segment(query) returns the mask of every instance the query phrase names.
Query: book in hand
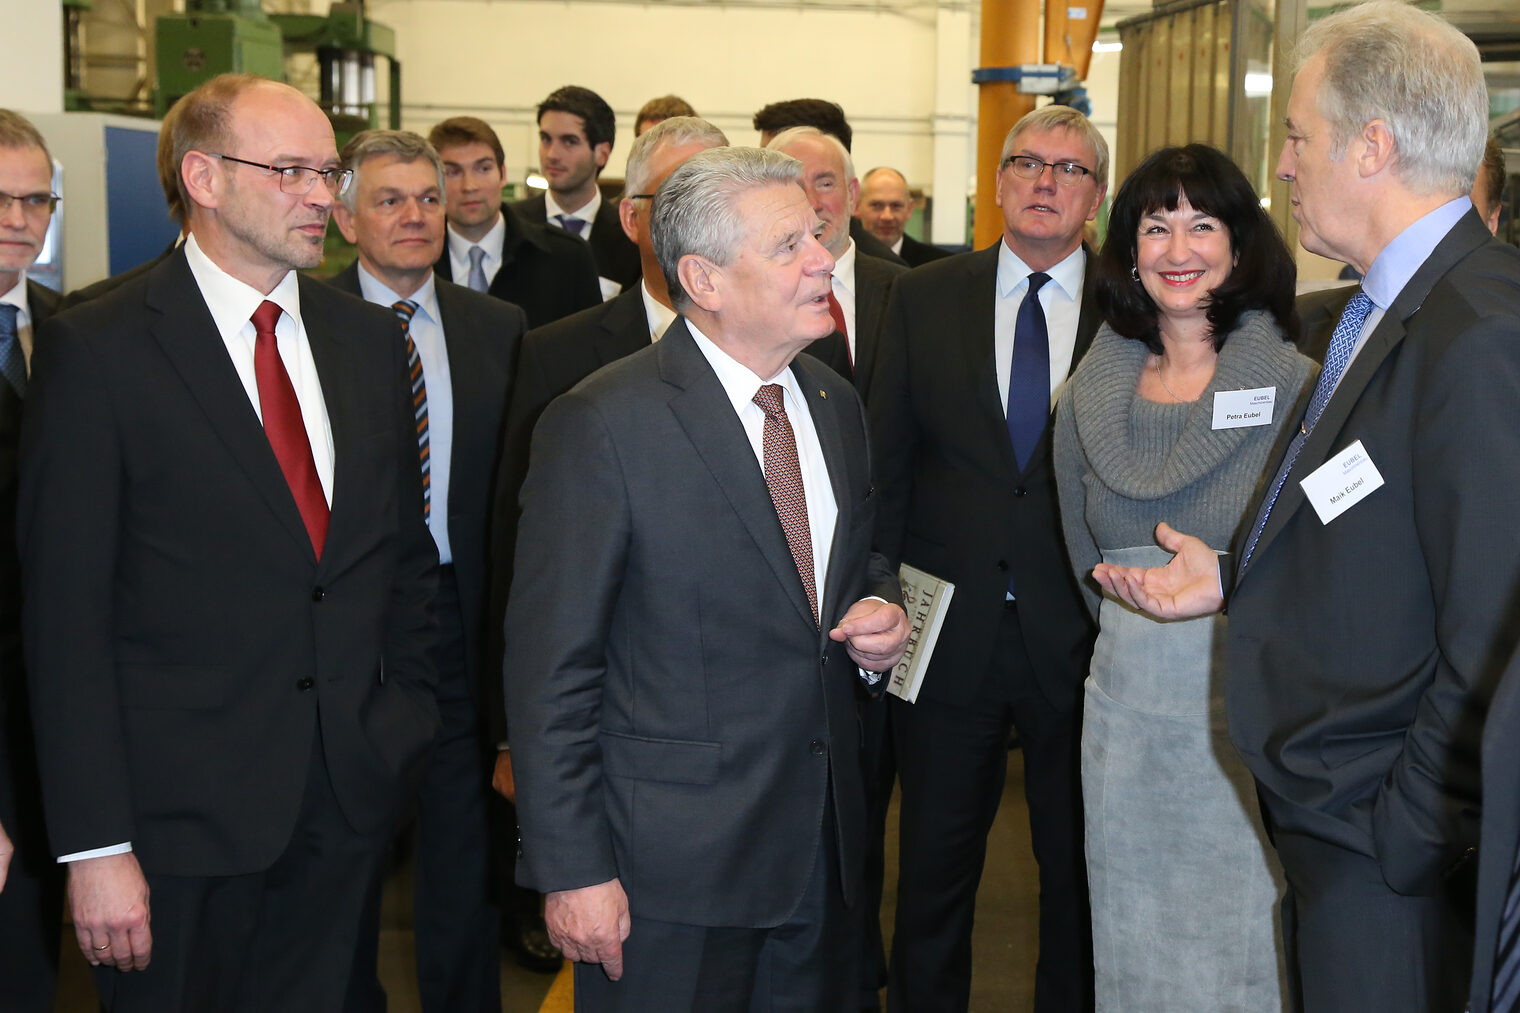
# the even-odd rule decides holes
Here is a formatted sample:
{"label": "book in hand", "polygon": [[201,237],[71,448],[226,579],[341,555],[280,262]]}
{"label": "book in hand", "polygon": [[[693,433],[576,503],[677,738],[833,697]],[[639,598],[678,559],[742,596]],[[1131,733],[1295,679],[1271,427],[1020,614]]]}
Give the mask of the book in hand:
{"label": "book in hand", "polygon": [[887,692],[908,702],[915,702],[955,588],[954,584],[903,563],[899,572],[904,604],[910,623],[910,631],[907,647],[901,659],[890,675]]}

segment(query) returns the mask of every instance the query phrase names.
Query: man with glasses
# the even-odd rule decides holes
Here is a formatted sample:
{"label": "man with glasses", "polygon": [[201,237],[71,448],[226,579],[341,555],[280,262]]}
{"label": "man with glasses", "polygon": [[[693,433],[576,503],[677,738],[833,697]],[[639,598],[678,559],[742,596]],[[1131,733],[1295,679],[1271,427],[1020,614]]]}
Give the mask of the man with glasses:
{"label": "man with glasses", "polygon": [[[0,940],[0,979],[7,1009],[42,1013],[51,1010],[58,958],[61,918],[62,877],[48,850],[44,832],[21,652],[19,567],[13,538],[0,538]],[[0,531],[13,531],[16,505],[16,454],[34,330],[55,310],[58,296],[25,276],[40,252],[57,198],[51,194],[52,163],[43,138],[31,123],[10,110],[0,110]]]}
{"label": "man with glasses", "polygon": [[874,441],[878,498],[877,548],[895,565],[905,562],[955,584],[956,589],[916,704],[890,698],[901,791],[900,871],[887,1000],[890,1010],[964,1011],[969,1001],[972,920],[987,839],[1003,790],[1010,725],[1020,734],[1033,850],[1039,867],[1040,939],[1034,1010],[1069,1013],[1091,1007],[1092,980],[1078,769],[1081,688],[1094,634],[1064,549],[1050,457],[1050,408],[1061,386],[1091,342],[1098,323],[1086,282],[1092,259],[1082,242],[1083,225],[1095,217],[1106,192],[1108,157],[1105,140],[1085,117],[1068,107],[1048,106],[1026,115],[1009,132],[1001,155],[997,195],[1005,226],[997,246],[936,261],[900,276],[884,322],[868,407]]}
{"label": "man with glasses", "polygon": [[49,840],[68,873],[71,922],[109,1011],[245,1010],[328,1011],[342,1008],[364,893],[437,728],[431,606],[438,558],[426,525],[402,329],[394,313],[295,274],[320,262],[329,214],[346,181],[326,116],[295,89],[249,75],[219,75],[182,99],[173,145],[189,234],[181,249],[141,277],[51,320],[42,331],[23,440],[18,534],[25,574],[27,658]]}

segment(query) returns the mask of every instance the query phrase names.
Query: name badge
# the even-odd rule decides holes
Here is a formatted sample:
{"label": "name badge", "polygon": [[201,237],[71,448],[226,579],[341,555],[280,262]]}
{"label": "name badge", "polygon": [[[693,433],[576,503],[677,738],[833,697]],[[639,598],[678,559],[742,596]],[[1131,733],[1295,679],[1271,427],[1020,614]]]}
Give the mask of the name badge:
{"label": "name badge", "polygon": [[1212,429],[1219,430],[1267,425],[1272,422],[1276,387],[1215,392]]}
{"label": "name badge", "polygon": [[1303,479],[1301,485],[1308,499],[1320,517],[1322,524],[1327,524],[1384,484],[1383,478],[1365,450],[1361,441],[1357,441]]}

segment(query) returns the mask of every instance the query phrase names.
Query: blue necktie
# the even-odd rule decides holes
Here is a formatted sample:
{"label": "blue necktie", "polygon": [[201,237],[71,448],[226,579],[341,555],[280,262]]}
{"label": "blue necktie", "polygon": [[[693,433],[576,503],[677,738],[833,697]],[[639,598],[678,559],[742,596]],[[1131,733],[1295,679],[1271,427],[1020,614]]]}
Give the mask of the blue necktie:
{"label": "blue necktie", "polygon": [[1334,331],[1326,352],[1325,362],[1298,433],[1292,441],[1274,478],[1269,497],[1265,501],[1254,526],[1241,562],[1242,570],[1248,565],[1287,477],[1307,437],[1317,423],[1350,359],[1363,325],[1374,304],[1364,292],[1359,290],[1348,303]]}
{"label": "blue necktie", "polygon": [[25,359],[19,339],[17,324],[19,308],[12,304],[0,303],[0,373],[19,395],[24,397],[26,392],[27,378]]}
{"label": "blue necktie", "polygon": [[1514,1013],[1520,1009],[1520,854],[1517,854],[1517,865],[1512,875],[1501,920],[1491,993],[1492,1001],[1489,1008],[1492,1013]]}
{"label": "blue necktie", "polygon": [[1051,279],[1046,273],[1036,272],[1029,276],[1028,290],[1017,312],[1014,343],[1007,397],[1007,427],[1020,471],[1026,466],[1048,422],[1050,410],[1050,352],[1046,320],[1037,293]]}
{"label": "blue necktie", "polygon": [[573,235],[580,236],[586,224],[584,220],[565,214],[555,216],[557,220],[562,227]]}
{"label": "blue necktie", "polygon": [[467,286],[474,291],[484,293],[488,291],[489,284],[484,272],[483,263],[486,255],[484,250],[479,245],[470,247],[468,254],[470,265]]}

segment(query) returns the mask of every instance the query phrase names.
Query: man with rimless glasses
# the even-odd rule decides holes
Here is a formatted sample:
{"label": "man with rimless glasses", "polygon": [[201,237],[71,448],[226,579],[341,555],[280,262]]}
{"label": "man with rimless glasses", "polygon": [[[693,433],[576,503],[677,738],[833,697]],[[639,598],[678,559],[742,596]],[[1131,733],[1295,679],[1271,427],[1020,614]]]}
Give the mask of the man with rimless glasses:
{"label": "man with rimless glasses", "polygon": [[1091,1007],[1092,978],[1078,777],[1079,703],[1093,635],[1061,538],[1050,452],[1050,408],[1058,391],[1093,339],[1098,323],[1086,283],[1091,257],[1081,240],[1084,223],[1094,218],[1106,192],[1108,156],[1104,139],[1084,116],[1068,107],[1046,106],[1022,118],[1006,136],[996,184],[1004,231],[995,247],[934,261],[899,277],[883,325],[869,399],[878,505],[876,548],[895,566],[905,562],[957,585],[917,702],[888,699],[899,766],[901,813],[898,901],[887,997],[889,1010],[964,1011],[969,1003],[972,922],[988,833],[1002,796],[1010,725],[1020,734],[1033,852],[1040,870],[1040,942],[1033,1008],[1039,1013],[1072,1013]]}
{"label": "man with rimless glasses", "polygon": [[329,1011],[342,1008],[364,892],[437,729],[431,605],[438,557],[426,526],[401,327],[394,313],[295,274],[320,262],[329,213],[346,182],[327,118],[296,90],[249,75],[221,75],[182,98],[172,138],[188,234],[181,248],[144,275],[53,319],[41,330],[23,434],[18,535],[24,567],[26,655],[48,836],[66,875],[74,932],[109,1011]]}

